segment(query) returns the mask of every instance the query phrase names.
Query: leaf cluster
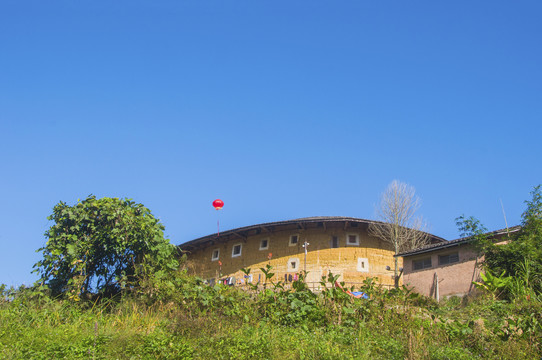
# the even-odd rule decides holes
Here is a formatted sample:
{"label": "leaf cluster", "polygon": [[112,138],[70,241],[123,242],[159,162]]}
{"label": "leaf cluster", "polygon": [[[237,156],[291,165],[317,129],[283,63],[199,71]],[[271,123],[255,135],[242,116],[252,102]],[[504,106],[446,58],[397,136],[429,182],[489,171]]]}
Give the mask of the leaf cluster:
{"label": "leaf cluster", "polygon": [[485,289],[497,296],[511,300],[520,297],[537,297],[542,298],[542,195],[541,186],[537,185],[531,193],[532,199],[526,201],[526,209],[522,215],[521,230],[506,238],[506,242],[496,243],[487,233],[487,229],[475,218],[462,216],[456,219],[462,236],[471,236],[474,240],[474,245],[484,257],[483,267],[486,273],[482,282],[476,285]]}
{"label": "leaf cluster", "polygon": [[65,295],[75,300],[90,294],[111,295],[138,285],[138,272],[143,270],[144,263],[147,267],[177,267],[174,257],[175,248],[163,235],[164,227],[145,206],[134,202],[130,199],[106,198],[99,199],[91,195],[72,206],[60,201],[53,209],[53,213],[47,218],[54,223],[46,232],[47,244],[36,251],[42,253],[43,258],[33,266],[40,277],[39,286],[49,289],[53,296]]}

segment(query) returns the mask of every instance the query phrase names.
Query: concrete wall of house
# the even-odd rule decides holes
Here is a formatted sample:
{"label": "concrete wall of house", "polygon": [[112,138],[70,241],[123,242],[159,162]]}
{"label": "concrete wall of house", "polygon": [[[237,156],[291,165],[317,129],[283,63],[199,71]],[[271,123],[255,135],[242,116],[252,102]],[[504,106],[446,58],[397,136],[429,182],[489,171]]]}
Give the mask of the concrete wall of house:
{"label": "concrete wall of house", "polygon": [[[349,284],[361,284],[367,277],[375,277],[382,285],[393,285],[393,270],[386,270],[386,265],[393,269],[394,263],[393,252],[390,245],[378,239],[368,235],[366,226],[348,228],[344,229],[344,224],[336,225],[329,225],[324,228],[276,230],[270,233],[249,236],[245,239],[241,238],[233,239],[197,250],[192,251],[189,255],[189,267],[193,273],[205,279],[215,279],[233,276],[239,281],[244,275],[239,269],[250,268],[254,283],[264,281],[264,275],[259,269],[269,264],[273,267],[274,281],[285,280],[289,275],[293,277],[304,269],[304,250],[302,246],[305,240],[309,243],[306,263],[307,281],[317,289],[320,278],[330,272],[341,275],[339,279]],[[346,244],[348,235],[356,235],[359,240],[359,245]],[[233,247],[241,244],[241,255],[236,257],[232,256]],[[298,235],[298,242],[295,246],[290,244],[291,235]],[[331,248],[333,236],[338,238],[338,248]],[[268,249],[260,249],[261,241],[268,239]],[[212,255],[214,250],[219,250],[219,259],[212,261]],[[401,258],[398,266],[402,266]]]}
{"label": "concrete wall of house", "polygon": [[[471,246],[467,244],[445,249],[437,250],[427,253],[409,256],[404,259],[404,268],[403,283],[414,288],[417,293],[436,298],[436,280],[438,276],[439,292],[439,298],[451,296],[462,296],[472,293],[475,289],[471,281],[479,281],[480,277],[480,270],[479,265],[481,260]],[[458,253],[459,258],[458,262],[445,265],[439,265],[439,256],[453,254]],[[414,270],[413,266],[414,261],[426,259],[431,258],[432,267],[421,270]]]}

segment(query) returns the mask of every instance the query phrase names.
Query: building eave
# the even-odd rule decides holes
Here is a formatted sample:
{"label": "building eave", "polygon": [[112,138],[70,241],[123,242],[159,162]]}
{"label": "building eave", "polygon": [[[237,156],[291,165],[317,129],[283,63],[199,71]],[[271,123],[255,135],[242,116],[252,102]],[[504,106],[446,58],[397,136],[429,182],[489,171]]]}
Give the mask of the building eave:
{"label": "building eave", "polygon": [[[408,257],[449,248],[466,244],[473,242],[476,239],[473,237],[464,237],[449,241],[447,241],[444,243],[430,244],[420,248],[403,252],[394,256]],[[506,234],[510,234],[518,232],[521,228],[521,226],[515,226],[505,229],[501,229],[486,233],[487,236],[496,238]]]}
{"label": "building eave", "polygon": [[[242,240],[246,240],[250,232],[255,232],[255,234],[270,234],[275,231],[286,230],[290,227],[293,227],[300,231],[307,229],[309,225],[321,223],[325,230],[330,223],[344,222],[345,228],[354,224],[362,224],[367,226],[373,223],[381,223],[373,220],[349,217],[329,216],[316,216],[282,221],[270,222],[247,226],[220,232],[220,235],[216,233],[204,236],[178,245],[179,248],[184,251],[190,251],[196,249],[226,242],[234,238],[238,238]],[[441,243],[447,240],[432,234],[428,234],[433,242]]]}

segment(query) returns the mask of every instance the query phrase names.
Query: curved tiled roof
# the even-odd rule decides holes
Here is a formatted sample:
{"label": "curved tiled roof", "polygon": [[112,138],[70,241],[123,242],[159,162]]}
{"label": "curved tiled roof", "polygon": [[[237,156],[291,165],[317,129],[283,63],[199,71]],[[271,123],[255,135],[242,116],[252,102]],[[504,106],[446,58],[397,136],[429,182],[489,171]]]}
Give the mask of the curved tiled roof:
{"label": "curved tiled roof", "polygon": [[[300,229],[305,229],[307,225],[317,224],[315,226],[321,226],[325,228],[325,224],[336,222],[342,222],[368,225],[372,223],[380,223],[377,221],[350,217],[330,216],[317,216],[281,221],[264,223],[237,228],[220,232],[220,237],[216,233],[192,240],[179,245],[182,250],[188,250],[204,246],[218,242],[226,241],[236,237],[245,239],[250,235],[256,235],[262,233],[270,233],[276,230],[285,230],[289,227]],[[446,242],[446,240],[435,235],[429,234],[432,242]]]}

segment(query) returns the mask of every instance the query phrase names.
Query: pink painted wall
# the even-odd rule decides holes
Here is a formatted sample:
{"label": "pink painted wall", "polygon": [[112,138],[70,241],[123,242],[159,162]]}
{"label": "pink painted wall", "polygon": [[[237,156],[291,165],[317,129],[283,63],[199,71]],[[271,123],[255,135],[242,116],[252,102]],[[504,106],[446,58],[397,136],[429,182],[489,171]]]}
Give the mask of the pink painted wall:
{"label": "pink painted wall", "polygon": [[[404,257],[404,263],[403,283],[408,286],[413,288],[418,293],[436,298],[436,279],[438,275],[439,291],[439,298],[450,296],[463,296],[471,293],[475,288],[471,281],[479,281],[480,270],[479,265],[482,259],[476,255],[471,246],[467,244],[434,251],[427,253]],[[439,265],[439,255],[453,254],[458,252],[459,258],[459,262],[445,265]],[[413,261],[431,257],[432,267],[421,270],[413,270]]]}

